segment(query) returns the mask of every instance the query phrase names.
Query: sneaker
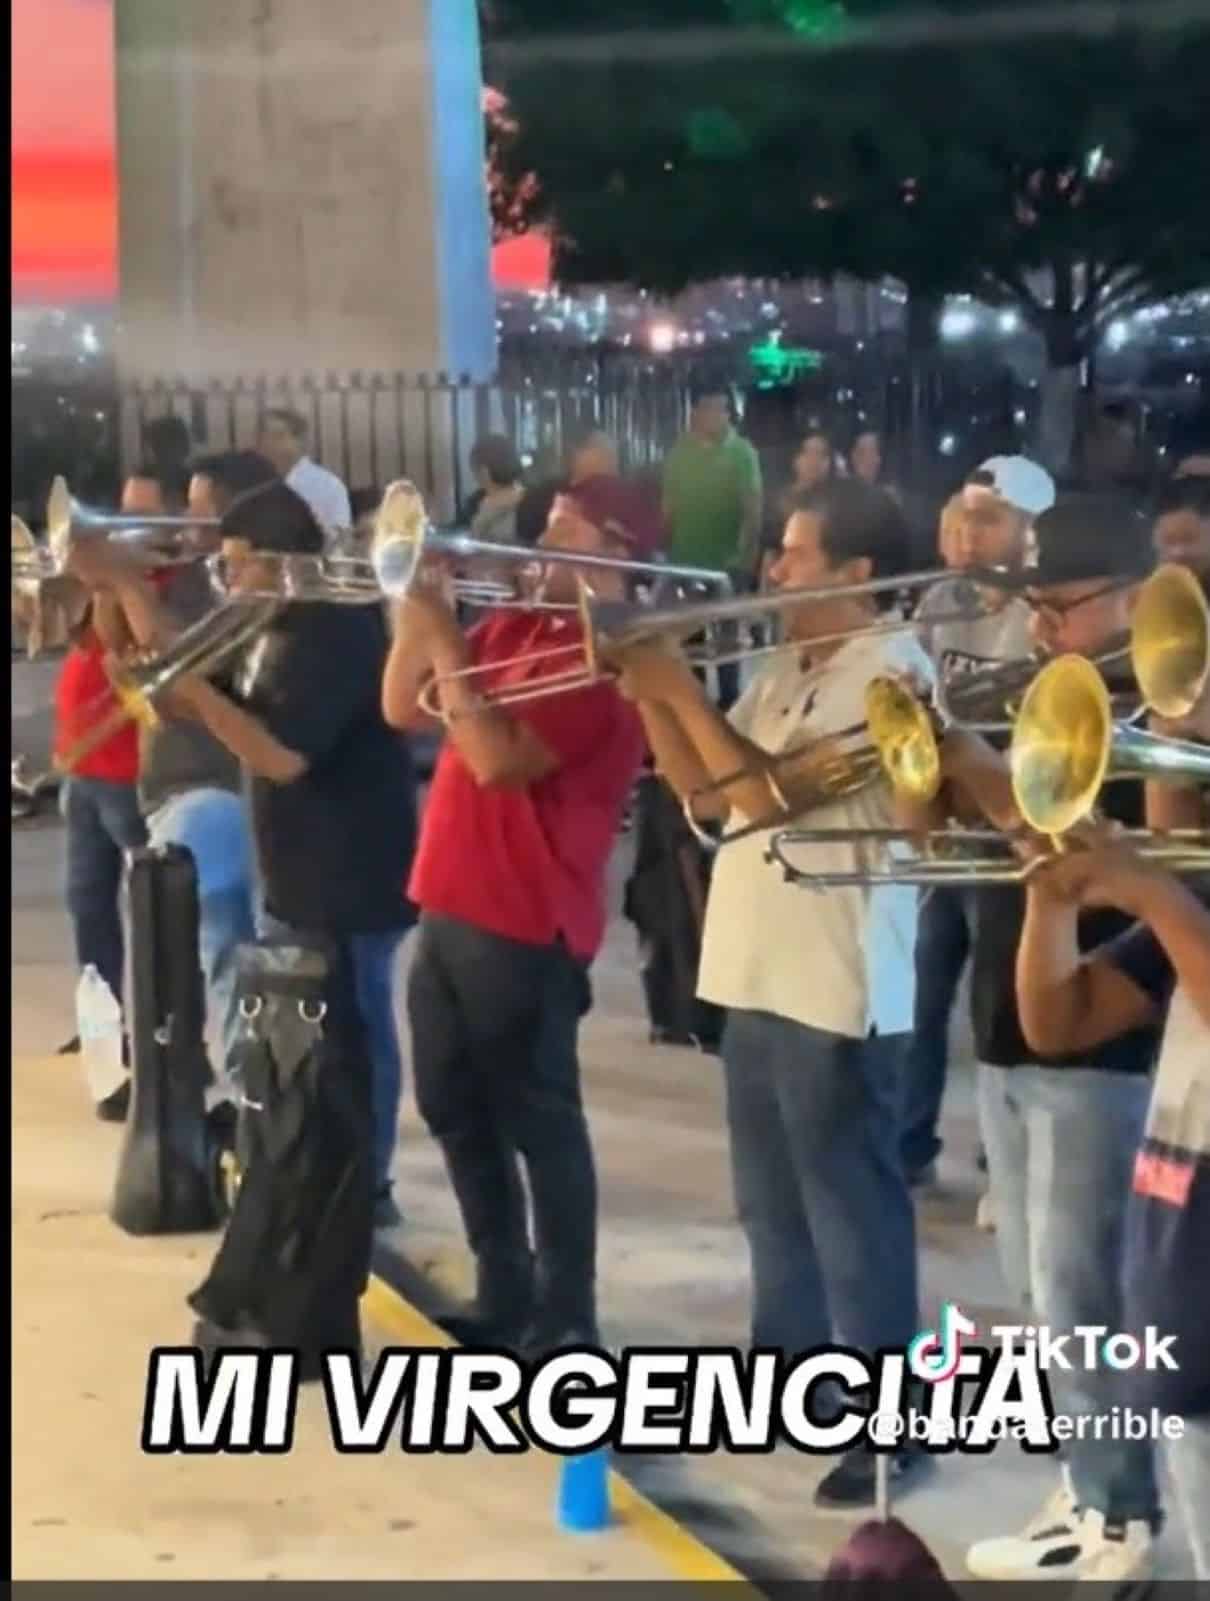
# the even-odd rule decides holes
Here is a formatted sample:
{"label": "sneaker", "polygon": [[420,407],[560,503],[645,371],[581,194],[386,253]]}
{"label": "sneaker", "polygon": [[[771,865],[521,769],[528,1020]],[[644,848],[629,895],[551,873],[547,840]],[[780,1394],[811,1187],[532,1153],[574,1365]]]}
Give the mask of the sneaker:
{"label": "sneaker", "polygon": [[536,1329],[529,1330],[523,1340],[521,1354],[526,1361],[539,1362],[564,1350],[587,1347],[593,1350],[601,1350],[600,1332],[587,1326],[568,1326],[551,1335]]}
{"label": "sneaker", "polygon": [[976,1578],[1003,1580],[1041,1580],[1128,1579],[1148,1576],[1153,1535],[1150,1523],[1142,1520],[1108,1523],[1100,1512],[1078,1508],[1067,1482],[1054,1492],[1039,1512],[1018,1535],[980,1541],[967,1551],[966,1567]]}
{"label": "sneaker", "polygon": [[510,1325],[485,1318],[474,1313],[461,1313],[438,1316],[434,1321],[458,1346],[470,1349],[502,1350],[522,1354],[525,1342],[525,1332],[519,1325]]}
{"label": "sneaker", "polygon": [[[872,1510],[876,1504],[876,1454],[860,1444],[846,1452],[818,1485],[813,1498],[816,1507],[823,1510],[854,1511]],[[908,1446],[888,1455],[889,1479],[892,1497],[912,1479],[919,1479],[933,1465],[930,1457],[918,1447]]]}
{"label": "sneaker", "polygon": [[386,1184],[377,1192],[374,1203],[373,1226],[375,1230],[395,1228],[403,1224],[403,1216],[394,1199],[392,1185]]}
{"label": "sneaker", "polygon": [[978,1230],[984,1232],[995,1232],[996,1226],[992,1196],[990,1191],[984,1193],[979,1200],[975,1217],[975,1225]]}

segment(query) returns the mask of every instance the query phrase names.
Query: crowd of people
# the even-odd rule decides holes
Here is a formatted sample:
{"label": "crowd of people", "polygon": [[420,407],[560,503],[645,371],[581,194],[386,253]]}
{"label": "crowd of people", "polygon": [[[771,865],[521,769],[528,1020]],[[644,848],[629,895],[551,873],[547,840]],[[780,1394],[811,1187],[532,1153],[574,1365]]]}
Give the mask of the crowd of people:
{"label": "crowd of people", "polygon": [[[938,579],[911,615],[894,586],[862,588],[905,573],[913,543],[901,493],[884,482],[878,435],[859,435],[844,458],[821,432],[804,438],[784,497],[767,504],[757,454],[733,424],[724,393],[701,392],[654,495],[621,477],[611,440],[590,435],[557,480],[527,487],[510,441],[490,436],[474,446],[477,492],[463,519],[482,539],[533,546],[546,608],[509,607],[466,618],[439,560],[392,609],[291,602],[229,671],[175,682],[156,729],[123,732],[94,750],[64,783],[68,897],[78,955],[122,994],[122,929],[117,899],[123,852],[147,839],[186,845],[198,864],[201,957],[225,1061],[233,1043],[235,954],[251,937],[321,935],[338,953],[333,1024],[372,1088],[377,1223],[399,1220],[391,1182],[403,1074],[391,992],[401,939],[414,928],[406,1007],[417,1108],[442,1153],[477,1270],[476,1306],[450,1326],[459,1340],[526,1352],[598,1343],[596,1178],[576,1045],[606,924],[606,865],[645,762],[704,825],[801,817],[850,837],[811,847],[819,871],[859,871],[862,831],[980,817],[1017,839],[1022,829],[1001,743],[952,724],[940,735],[943,787],[933,802],[907,802],[885,782],[821,800],[820,767],[863,713],[870,678],[889,673],[924,694],[1000,663],[1075,653],[1094,659],[1127,627],[1133,596],[1157,559],[1183,564],[1210,590],[1210,482],[1192,461],[1147,508],[1119,495],[1058,490],[1046,470],[1020,455],[991,458],[960,487],[940,518]],[[721,1057],[736,1209],[751,1252],[753,1346],[795,1353],[839,1339],[869,1351],[906,1348],[921,1325],[914,1192],[935,1177],[950,1013],[967,963],[990,1205],[1005,1285],[1024,1322],[1176,1333],[1180,1373],[1150,1376],[1186,1425],[1169,1463],[1202,1578],[1210,1570],[1210,902],[1204,882],[1170,875],[1101,827],[1012,887],[925,890],[893,885],[804,895],[767,865],[768,828],[750,828],[715,853],[702,923],[698,996],[725,1011]],[[748,679],[709,686],[684,655],[650,643],[619,648],[599,682],[508,705],[492,693],[550,670],[551,653],[577,643],[574,563],[541,563],[542,551],[677,562],[732,572],[753,588],[813,591],[779,614],[782,644]],[[194,555],[220,552],[234,593],[272,590],[275,557],[323,553],[327,529],[348,523],[348,494],[307,456],[299,418],[269,416],[257,450],[145,467],[125,483],[123,509],[218,519],[190,533]],[[979,1577],[1127,1578],[1146,1571],[1164,1512],[1154,1444],[1100,1437],[1073,1441],[1058,1484],[1024,1531],[973,1547],[968,1566]],[[188,562],[157,569],[117,541],[79,539],[70,564],[90,603],[58,686],[59,747],[66,750],[103,700],[106,657],[164,647],[214,602]],[[1205,827],[1207,792],[1135,781],[1106,787],[1104,811],[1126,824]],[[1128,1377],[1104,1365],[1050,1377],[1061,1411],[1098,1416],[1131,1396]],[[858,1447],[822,1477],[816,1502],[845,1510],[874,1504],[874,1456]],[[422,807],[407,741],[436,705],[443,746]],[[906,1444],[890,1460],[905,1487],[930,1465],[925,1452]],[[1207,696],[1187,720],[1160,731],[1210,743]],[[627,573],[581,568],[603,599],[628,594]],[[122,1094],[101,1113],[125,1116]]]}

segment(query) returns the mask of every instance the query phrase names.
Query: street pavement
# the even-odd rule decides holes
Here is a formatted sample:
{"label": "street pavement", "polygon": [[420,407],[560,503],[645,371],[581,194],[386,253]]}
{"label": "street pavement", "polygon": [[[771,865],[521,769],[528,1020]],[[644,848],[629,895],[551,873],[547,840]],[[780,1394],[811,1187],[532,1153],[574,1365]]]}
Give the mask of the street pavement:
{"label": "street pavement", "polygon": [[[194,1241],[187,1262],[172,1241],[129,1242],[103,1220],[114,1132],[92,1122],[77,1061],[49,1056],[73,1029],[70,945],[58,889],[62,834],[53,818],[13,829],[13,1049],[15,1062],[16,1304],[14,1375],[18,1405],[14,1511],[19,1576],[83,1576],[64,1528],[102,1539],[112,1575],[137,1552],[184,1551],[144,1576],[193,1578],[215,1529],[231,1524],[232,1540],[212,1577],[302,1576],[295,1540],[316,1559],[307,1576],[331,1576],[377,1527],[378,1501],[346,1529],[347,1497],[362,1497],[360,1482],[336,1493],[295,1482],[287,1458],[270,1507],[256,1497],[255,1462],[227,1460],[196,1502],[162,1486],[178,1471],[173,1459],[141,1464],[137,1453],[138,1374],[150,1346],[188,1337],[183,1299],[211,1245]],[[611,870],[615,915],[594,974],[595,1006],[582,1035],[586,1098],[599,1166],[602,1214],[599,1277],[603,1333],[608,1344],[743,1345],[748,1295],[746,1250],[733,1213],[718,1063],[707,1054],[648,1044],[633,929],[617,914],[631,850],[623,839]],[[830,1463],[781,1448],[768,1456],[646,1457],[623,1464],[637,1485],[744,1571],[758,1578],[815,1577],[857,1520],[814,1512],[810,1494]],[[934,1326],[939,1303],[954,1300],[979,1324],[1011,1320],[990,1237],[972,1227],[980,1187],[969,1056],[958,1031],[938,1185],[918,1206],[924,1326]],[[1017,1528],[1052,1488],[1056,1466],[1003,1443],[988,1457],[948,1457],[895,1508],[958,1578],[969,1541]],[[403,1111],[395,1181],[406,1224],[380,1240],[380,1265],[431,1311],[469,1292],[469,1266],[442,1164],[407,1095]],[[528,1561],[542,1563],[540,1531],[489,1516],[486,1488],[467,1501],[456,1574],[470,1577],[482,1542],[503,1541],[493,1575],[522,1574]],[[433,1538],[407,1576],[456,1576],[435,1566],[455,1481],[430,1457],[424,1471],[439,1481]],[[91,1414],[67,1388],[85,1380],[96,1392],[112,1386],[104,1411],[109,1430],[127,1428],[126,1444],[79,1431]],[[1160,1549],[1163,1577],[1186,1577],[1190,1572],[1175,1518]],[[116,1314],[129,1295],[129,1316],[113,1321],[108,1355],[87,1345],[95,1311]],[[414,1521],[418,1484],[397,1462],[399,1520]],[[369,1557],[361,1577],[384,1576]],[[127,1422],[118,1422],[113,1398],[121,1396]],[[331,1456],[343,1485],[347,1459]],[[119,1492],[117,1466],[132,1475]]]}

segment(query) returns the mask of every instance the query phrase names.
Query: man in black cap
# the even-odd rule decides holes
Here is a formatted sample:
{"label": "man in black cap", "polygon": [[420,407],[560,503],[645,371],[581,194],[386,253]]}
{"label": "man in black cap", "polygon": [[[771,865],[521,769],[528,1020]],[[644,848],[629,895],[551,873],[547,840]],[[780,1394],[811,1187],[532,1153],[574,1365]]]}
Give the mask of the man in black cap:
{"label": "man in black cap", "polygon": [[[1097,1324],[1111,1334],[1124,1328],[1121,1289],[1123,1231],[1131,1171],[1144,1124],[1157,1039],[1155,1029],[1143,1026],[1089,1052],[1047,1057],[1028,1047],[1017,1012],[1013,970],[1026,904],[1022,888],[982,887],[973,895],[972,1018],[979,1069],[979,1102],[1003,1274],[1026,1323],[1044,1324],[1054,1335]],[[1049,1375],[1058,1411],[1082,1420],[1088,1433],[1071,1438],[1061,1484],[1020,1534],[977,1542],[967,1554],[971,1573],[984,1578],[1126,1578],[1145,1573],[1160,1515],[1151,1442],[1097,1438],[1092,1419],[1109,1414],[1123,1379],[1097,1355],[1086,1369],[1082,1341],[1075,1341],[1070,1372],[1052,1365]],[[1071,652],[1095,659],[1126,634],[1134,591],[1151,564],[1146,526],[1116,498],[1084,495],[1063,498],[1034,523],[1039,557],[1026,591],[1034,643],[1050,657]],[[1099,804],[1128,827],[1142,823],[1142,784],[1132,782],[1106,787]],[[1089,950],[1123,931],[1126,919],[1113,911],[1082,912],[1079,922],[1080,949]],[[946,769],[961,786],[964,769],[947,755]],[[954,753],[975,743],[971,735],[952,735]],[[997,759],[986,747],[978,757],[984,765]]]}

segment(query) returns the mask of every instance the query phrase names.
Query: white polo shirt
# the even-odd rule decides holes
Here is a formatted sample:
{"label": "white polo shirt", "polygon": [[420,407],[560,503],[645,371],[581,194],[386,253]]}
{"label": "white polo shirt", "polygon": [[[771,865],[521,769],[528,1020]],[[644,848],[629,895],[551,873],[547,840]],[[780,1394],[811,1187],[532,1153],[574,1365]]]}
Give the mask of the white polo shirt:
{"label": "white polo shirt", "polygon": [[298,461],[285,478],[286,484],[307,502],[314,514],[329,534],[351,528],[353,522],[349,494],[340,478],[305,455]]}
{"label": "white polo shirt", "polygon": [[[768,1012],[818,1029],[853,1038],[909,1032],[913,1025],[917,891],[913,887],[841,888],[817,892],[785,881],[780,869],[764,859],[773,830],[762,830],[722,847],[715,858],[705,917],[698,992],[703,999],[728,1008]],[[928,686],[934,682],[933,666],[909,626],[901,632],[856,636],[820,666],[806,671],[793,651],[773,657],[731,709],[731,725],[763,750],[775,754],[864,722],[864,691],[878,673],[911,671]],[[875,828],[895,826],[890,786],[884,781],[814,810],[800,824],[813,828]],[[857,844],[837,843],[793,848],[791,861],[821,871],[854,871],[865,856]],[[727,827],[747,821],[733,810]]]}

